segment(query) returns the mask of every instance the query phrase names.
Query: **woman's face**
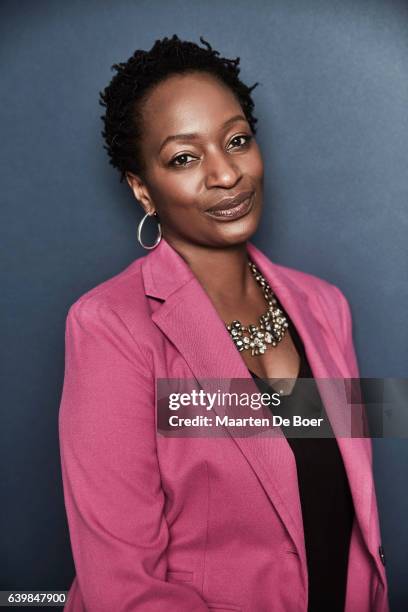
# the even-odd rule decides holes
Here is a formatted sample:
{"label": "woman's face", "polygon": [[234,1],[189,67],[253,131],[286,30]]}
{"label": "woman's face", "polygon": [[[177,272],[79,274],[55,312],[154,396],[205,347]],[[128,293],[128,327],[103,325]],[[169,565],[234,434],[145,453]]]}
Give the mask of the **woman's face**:
{"label": "woman's face", "polygon": [[[260,151],[241,107],[231,90],[210,74],[197,72],[189,74],[172,75],[157,85],[148,96],[142,108],[143,128],[141,151],[145,165],[143,178],[128,174],[128,181],[136,197],[142,204],[146,212],[156,210],[159,216],[163,235],[170,244],[194,244],[204,246],[225,247],[245,241],[256,231],[261,215],[263,196],[263,163]],[[247,199],[238,209],[217,216],[208,212],[209,208],[220,205],[222,199],[236,198]]]}

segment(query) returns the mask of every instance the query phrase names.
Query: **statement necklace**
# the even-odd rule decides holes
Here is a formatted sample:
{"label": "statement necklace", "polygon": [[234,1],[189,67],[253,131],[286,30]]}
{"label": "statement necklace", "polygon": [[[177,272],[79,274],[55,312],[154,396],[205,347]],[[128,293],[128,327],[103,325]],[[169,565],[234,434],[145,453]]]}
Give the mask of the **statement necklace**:
{"label": "statement necklace", "polygon": [[259,325],[251,324],[247,326],[243,326],[239,320],[235,320],[230,323],[225,325],[239,351],[252,349],[252,356],[264,354],[268,346],[275,347],[282,340],[288,327],[288,322],[281,309],[277,308],[277,301],[269,284],[252,261],[247,262],[256,281],[261,287],[268,306],[266,312],[259,317]]}

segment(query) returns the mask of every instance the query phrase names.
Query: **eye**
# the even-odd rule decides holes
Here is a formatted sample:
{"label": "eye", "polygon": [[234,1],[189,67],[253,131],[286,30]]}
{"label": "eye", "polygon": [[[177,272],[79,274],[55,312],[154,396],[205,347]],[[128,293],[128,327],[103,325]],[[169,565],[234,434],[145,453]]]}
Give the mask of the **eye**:
{"label": "eye", "polygon": [[[170,166],[186,166],[188,162],[182,160],[185,158],[190,157],[191,157],[194,159],[190,154],[180,154],[172,159],[169,163]],[[178,161],[181,163],[176,163]]]}
{"label": "eye", "polygon": [[[232,144],[234,141],[238,141],[241,139],[245,140],[244,141],[244,143],[238,145],[238,148],[242,148],[248,145],[252,138],[252,136],[248,134],[242,134],[244,135],[239,135],[234,137],[231,141]],[[235,148],[237,147],[232,147]]]}

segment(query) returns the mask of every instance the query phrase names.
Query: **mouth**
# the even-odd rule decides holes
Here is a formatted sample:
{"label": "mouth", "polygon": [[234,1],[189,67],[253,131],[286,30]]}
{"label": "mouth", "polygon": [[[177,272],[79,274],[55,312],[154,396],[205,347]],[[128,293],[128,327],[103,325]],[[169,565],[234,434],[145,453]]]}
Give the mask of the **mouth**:
{"label": "mouth", "polygon": [[222,220],[230,220],[239,218],[247,214],[252,209],[254,196],[254,191],[247,191],[234,198],[226,199],[222,200],[219,204],[204,211],[209,216]]}

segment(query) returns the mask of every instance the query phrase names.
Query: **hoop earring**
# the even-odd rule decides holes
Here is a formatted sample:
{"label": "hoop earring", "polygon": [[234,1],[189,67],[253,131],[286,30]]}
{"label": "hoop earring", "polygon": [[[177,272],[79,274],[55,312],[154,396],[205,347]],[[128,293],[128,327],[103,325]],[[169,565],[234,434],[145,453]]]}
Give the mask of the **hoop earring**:
{"label": "hoop earring", "polygon": [[146,214],[141,220],[138,225],[137,232],[137,238],[142,247],[149,250],[154,248],[158,245],[161,240],[162,236],[161,225],[159,221],[158,220],[158,225],[159,233],[157,238],[154,244],[150,246],[145,245],[141,239],[141,235],[143,224],[147,217],[152,216],[158,216],[156,211],[152,214],[146,213]]}

